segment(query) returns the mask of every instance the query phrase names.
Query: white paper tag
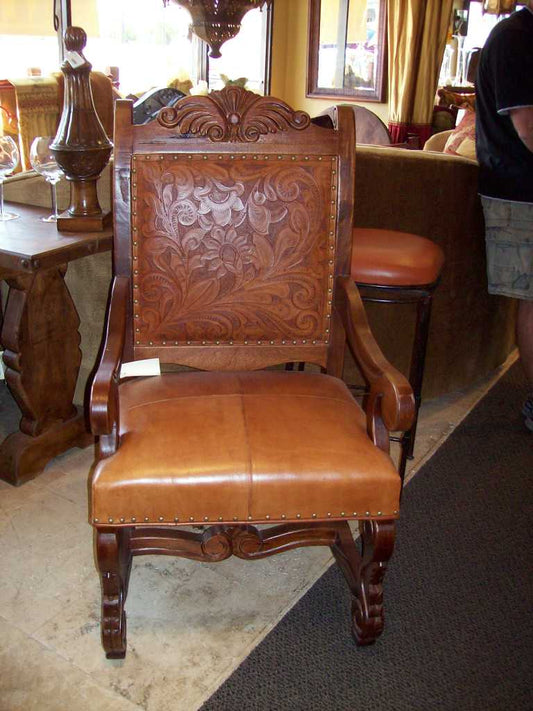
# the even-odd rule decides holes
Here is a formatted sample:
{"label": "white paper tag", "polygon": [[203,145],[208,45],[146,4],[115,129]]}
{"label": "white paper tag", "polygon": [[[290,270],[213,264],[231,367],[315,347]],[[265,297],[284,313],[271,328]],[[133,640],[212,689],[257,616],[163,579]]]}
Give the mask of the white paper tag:
{"label": "white paper tag", "polygon": [[65,61],[69,63],[72,68],[77,68],[84,64],[85,61],[81,54],[75,51],[69,51],[65,53]]}
{"label": "white paper tag", "polygon": [[120,372],[120,378],[148,376],[161,375],[159,358],[149,358],[151,359],[146,359],[123,363]]}

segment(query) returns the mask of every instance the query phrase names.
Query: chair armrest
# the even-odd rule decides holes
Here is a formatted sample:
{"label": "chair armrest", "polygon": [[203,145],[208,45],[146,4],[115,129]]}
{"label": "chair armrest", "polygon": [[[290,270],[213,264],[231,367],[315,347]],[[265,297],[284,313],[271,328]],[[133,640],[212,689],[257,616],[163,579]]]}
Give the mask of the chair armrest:
{"label": "chair armrest", "polygon": [[91,387],[90,402],[90,423],[92,433],[96,436],[110,435],[117,432],[119,413],[118,384],[125,336],[126,314],[129,292],[129,278],[125,276],[114,277],[111,294],[104,345],[98,368]]}
{"label": "chair armrest", "polygon": [[361,298],[357,289],[350,277],[337,277],[337,308],[343,324],[350,350],[363,375],[371,387],[366,407],[369,420],[370,435],[377,439],[382,428],[381,423],[375,421],[376,417],[380,419],[388,431],[406,431],[412,426],[415,413],[415,404],[412,388],[406,377],[393,367],[386,359],[371,332]]}

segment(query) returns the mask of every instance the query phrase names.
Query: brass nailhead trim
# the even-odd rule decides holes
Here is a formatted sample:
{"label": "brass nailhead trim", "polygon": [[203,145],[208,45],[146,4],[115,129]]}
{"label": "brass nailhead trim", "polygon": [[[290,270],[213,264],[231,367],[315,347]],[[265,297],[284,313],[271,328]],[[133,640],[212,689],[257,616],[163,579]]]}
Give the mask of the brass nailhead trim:
{"label": "brass nailhead trim", "polygon": [[[368,510],[358,516],[370,517],[375,516],[383,517],[388,515],[378,510],[374,515]],[[358,514],[355,510],[352,514],[348,514],[344,511],[340,511],[340,517],[357,517]],[[304,514],[303,518],[318,518],[318,513],[312,513],[306,517]],[[226,518],[221,515],[215,518],[220,522],[225,520],[229,520],[230,516]],[[120,516],[117,520],[121,523],[126,523],[126,518]],[[264,520],[271,520],[271,514],[264,514]],[[288,516],[283,513],[278,517],[284,521]],[[165,521],[165,516],[160,516],[156,519],[161,522]],[[211,520],[209,516],[204,516],[202,521],[207,522]],[[99,523],[101,519],[94,517],[92,523]],[[108,517],[107,522],[112,523],[116,520],[112,517]],[[130,519],[132,523],[137,522],[137,517],[133,516]],[[303,514],[297,513],[295,516],[296,519],[301,519]],[[333,516],[332,512],[327,512],[326,515],[329,519]],[[180,521],[180,517],[176,516],[173,519],[175,523]],[[394,510],[391,515],[398,515],[400,510]],[[249,514],[246,520],[251,521],[255,519]],[[231,517],[233,521],[238,521],[240,517],[235,516]],[[191,522],[197,520],[192,516],[187,519]],[[149,522],[150,518],[146,516],[143,522]],[[262,520],[260,518],[256,520]]]}

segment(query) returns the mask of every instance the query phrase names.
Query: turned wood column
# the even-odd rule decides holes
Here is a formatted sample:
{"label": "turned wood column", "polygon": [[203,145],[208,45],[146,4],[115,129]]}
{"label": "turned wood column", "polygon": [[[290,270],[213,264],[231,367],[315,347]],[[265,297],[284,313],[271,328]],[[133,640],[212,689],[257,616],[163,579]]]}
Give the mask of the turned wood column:
{"label": "turned wood column", "polygon": [[61,68],[64,75],[64,97],[62,113],[57,133],[51,146],[52,152],[70,184],[70,206],[57,220],[57,229],[72,232],[81,230],[88,231],[101,231],[110,223],[111,213],[103,213],[98,200],[97,191],[97,180],[109,160],[113,146],[106,134],[95,109],[90,82],[90,74],[92,66],[82,54],[88,37],[83,29],[78,27],[68,27],[64,36],[67,52]]}

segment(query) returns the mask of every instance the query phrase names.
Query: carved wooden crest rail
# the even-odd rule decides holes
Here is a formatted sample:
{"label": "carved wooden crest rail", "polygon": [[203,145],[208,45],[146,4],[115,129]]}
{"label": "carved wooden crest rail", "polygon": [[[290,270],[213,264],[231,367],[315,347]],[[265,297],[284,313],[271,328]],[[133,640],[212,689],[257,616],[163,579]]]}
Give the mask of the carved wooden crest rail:
{"label": "carved wooden crest rail", "polygon": [[281,131],[305,129],[310,123],[310,116],[302,111],[294,111],[289,105],[282,101],[269,96],[265,97],[232,85],[220,91],[213,91],[207,96],[191,96],[184,99],[175,107],[162,109],[158,116],[158,123],[167,128],[176,128],[180,134],[195,134],[206,137],[215,142],[256,142],[260,136]]}

